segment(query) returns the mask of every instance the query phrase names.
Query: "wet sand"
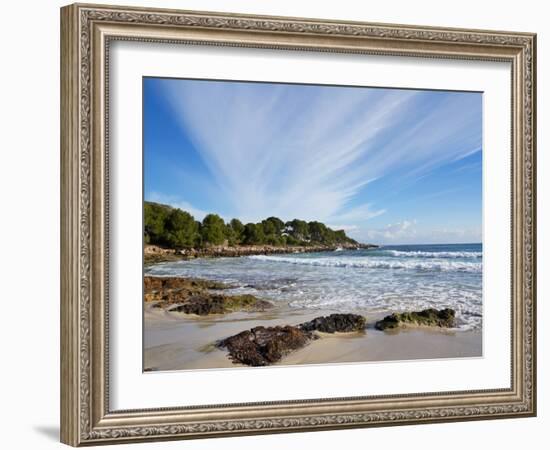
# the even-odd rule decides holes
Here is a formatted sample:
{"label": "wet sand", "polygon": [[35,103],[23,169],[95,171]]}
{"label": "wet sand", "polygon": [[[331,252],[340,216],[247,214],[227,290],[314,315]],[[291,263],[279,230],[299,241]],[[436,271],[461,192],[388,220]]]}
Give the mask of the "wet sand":
{"label": "wet sand", "polygon": [[467,331],[421,327],[404,328],[393,331],[379,331],[374,328],[374,323],[389,312],[370,313],[365,311],[311,310],[297,310],[286,307],[279,307],[271,311],[250,313],[244,312],[199,317],[156,309],[146,303],[144,313],[144,369],[148,371],[246,367],[228,360],[226,351],[214,347],[216,341],[257,326],[296,325],[317,317],[334,313],[350,312],[364,315],[367,319],[367,329],[360,333],[340,333],[332,334],[320,333],[321,338],[310,342],[307,346],[283,358],[277,365],[320,364],[421,359],[482,357],[482,335],[480,331]]}

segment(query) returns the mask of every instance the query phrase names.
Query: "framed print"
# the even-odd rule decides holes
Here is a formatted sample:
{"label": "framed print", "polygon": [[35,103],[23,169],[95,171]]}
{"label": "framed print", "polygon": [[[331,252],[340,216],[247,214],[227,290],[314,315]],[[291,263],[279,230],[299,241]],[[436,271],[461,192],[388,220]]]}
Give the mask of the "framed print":
{"label": "framed print", "polygon": [[61,440],[73,446],[114,443],[528,416],[536,415],[535,257],[536,35],[528,33],[457,29],[75,4],[61,9],[62,313]]}

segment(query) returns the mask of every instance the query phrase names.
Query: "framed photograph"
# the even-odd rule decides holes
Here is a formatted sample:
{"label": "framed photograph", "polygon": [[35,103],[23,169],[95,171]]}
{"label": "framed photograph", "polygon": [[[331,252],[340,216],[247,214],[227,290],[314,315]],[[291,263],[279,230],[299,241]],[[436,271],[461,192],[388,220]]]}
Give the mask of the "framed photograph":
{"label": "framed photograph", "polygon": [[61,264],[61,441],[74,446],[100,444],[531,416],[536,414],[535,260],[536,256],[535,167],[536,35],[529,33],[459,29],[74,4],[61,9],[61,217],[62,233]]}

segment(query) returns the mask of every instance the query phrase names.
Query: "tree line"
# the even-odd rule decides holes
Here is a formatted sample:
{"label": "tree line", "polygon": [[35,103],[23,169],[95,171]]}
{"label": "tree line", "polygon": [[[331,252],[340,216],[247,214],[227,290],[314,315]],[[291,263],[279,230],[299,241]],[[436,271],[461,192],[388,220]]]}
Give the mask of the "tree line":
{"label": "tree line", "polygon": [[283,246],[334,245],[357,242],[345,235],[344,230],[333,230],[320,222],[314,221],[307,222],[302,220],[296,219],[286,222],[276,217],[269,217],[257,223],[249,223],[243,224],[240,220],[235,218],[227,223],[217,214],[207,214],[202,221],[197,221],[189,212],[176,208],[152,202],[144,202],[144,238],[146,243],[177,248],[201,248],[216,245],[259,245],[266,244],[276,246]]}

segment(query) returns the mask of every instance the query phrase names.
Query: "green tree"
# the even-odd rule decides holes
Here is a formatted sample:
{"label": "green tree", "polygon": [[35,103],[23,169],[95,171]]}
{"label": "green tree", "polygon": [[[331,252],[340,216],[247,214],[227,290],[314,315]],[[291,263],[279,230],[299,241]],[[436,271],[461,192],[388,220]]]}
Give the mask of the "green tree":
{"label": "green tree", "polygon": [[154,203],[145,202],[144,207],[144,230],[145,240],[147,243],[158,244],[164,244],[163,240],[165,232],[165,222],[170,210],[168,207]]}
{"label": "green tree", "polygon": [[286,236],[284,236],[286,239],[286,245],[295,246],[302,244],[303,244],[303,241],[301,241],[290,235]]}
{"label": "green tree", "polygon": [[353,242],[353,240],[347,237],[344,230],[338,230],[334,232],[336,242],[339,243]]}
{"label": "green tree", "polygon": [[284,229],[285,223],[281,219],[272,216],[262,221],[262,225],[264,229],[264,233],[267,235],[273,235],[280,236]]}
{"label": "green tree", "polygon": [[224,234],[225,238],[227,241],[228,245],[233,246],[237,245],[237,237],[236,233],[230,224],[226,224],[224,230]]}
{"label": "green tree", "polygon": [[264,236],[264,242],[270,245],[278,246],[283,245],[282,237],[282,233],[285,225],[283,221],[276,217],[272,216],[264,220],[260,224],[263,230]]}
{"label": "green tree", "polygon": [[286,226],[288,230],[289,235],[295,239],[299,241],[306,241],[310,238],[309,234],[309,230],[307,222],[297,219],[291,221],[286,223]]}
{"label": "green tree", "polygon": [[268,236],[265,236],[265,243],[275,246],[279,246],[283,245],[283,241],[282,237],[275,235],[276,234],[272,234]]}
{"label": "green tree", "polygon": [[195,221],[197,229],[197,234],[196,234],[194,246],[198,248],[199,248],[203,247],[202,228],[202,223],[199,221]]}
{"label": "green tree", "polygon": [[202,224],[201,233],[203,244],[219,245],[223,243],[225,239],[225,233],[226,229],[225,224],[223,220],[219,215],[215,214],[208,214],[203,220]]}
{"label": "green tree", "polygon": [[235,241],[235,244],[238,244],[242,242],[244,238],[244,231],[245,227],[241,221],[235,218],[230,221],[229,227],[230,226],[231,228],[233,233],[233,237]]}
{"label": "green tree", "polygon": [[258,244],[263,244],[265,239],[265,235],[261,224],[247,223],[244,230],[244,243],[251,245]]}
{"label": "green tree", "polygon": [[264,235],[267,236],[275,236],[277,231],[275,226],[272,222],[267,220],[263,220],[259,226],[261,226],[263,230]]}
{"label": "green tree", "polygon": [[151,202],[144,202],[144,239],[146,243],[165,245],[175,248],[198,247],[221,244],[226,240],[231,245],[247,244],[252,245],[268,244],[277,246],[288,245],[307,245],[313,243],[331,245],[357,242],[347,236],[344,230],[334,230],[317,221],[306,222],[298,219],[285,223],[277,217],[269,217],[260,223],[250,223],[243,225],[241,221],[235,218],[226,225],[221,217],[215,214],[210,214],[205,217],[202,223],[194,220],[193,216],[189,213],[169,206]]}
{"label": "green tree", "polygon": [[323,224],[317,221],[312,221],[308,223],[308,228],[310,239],[314,242],[324,243],[328,243],[328,234],[329,236],[328,228]]}
{"label": "green tree", "polygon": [[191,247],[195,245],[196,240],[198,233],[198,228],[193,216],[187,212],[177,209],[173,209],[166,218],[164,238],[164,241],[172,247],[179,248]]}

